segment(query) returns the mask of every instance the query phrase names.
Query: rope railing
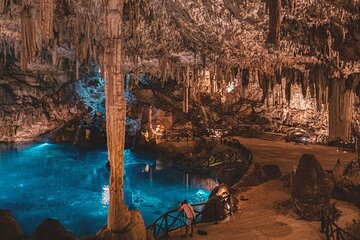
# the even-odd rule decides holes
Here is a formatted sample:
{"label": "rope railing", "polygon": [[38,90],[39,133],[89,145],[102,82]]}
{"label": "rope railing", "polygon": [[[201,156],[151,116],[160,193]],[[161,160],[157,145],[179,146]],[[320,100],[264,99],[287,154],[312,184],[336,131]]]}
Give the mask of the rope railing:
{"label": "rope railing", "polygon": [[358,240],[360,239],[356,237],[351,234],[342,228],[338,226],[335,222],[336,218],[336,212],[334,204],[333,204],[323,210],[321,214],[321,226],[320,231],[325,235],[325,239],[328,240]]}
{"label": "rope railing", "polygon": [[[215,224],[233,214],[231,206],[230,194],[224,197],[221,197],[220,201],[214,202],[210,205],[206,202],[197,204],[191,204],[195,212],[195,223],[205,223],[214,222]],[[165,213],[158,218],[151,224],[147,227],[153,234],[156,239],[160,239],[168,236],[170,232],[175,231],[185,226],[186,224],[185,220],[186,218],[185,214],[179,211],[179,208],[175,208]],[[204,218],[205,214],[209,214],[213,217],[208,218]],[[222,209],[224,213],[223,215],[219,214],[219,209]]]}

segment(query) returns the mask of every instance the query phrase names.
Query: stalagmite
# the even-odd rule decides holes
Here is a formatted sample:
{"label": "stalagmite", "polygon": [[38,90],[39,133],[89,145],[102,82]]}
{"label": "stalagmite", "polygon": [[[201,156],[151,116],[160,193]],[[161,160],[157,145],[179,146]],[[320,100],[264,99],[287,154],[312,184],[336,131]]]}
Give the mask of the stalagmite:
{"label": "stalagmite", "polygon": [[280,34],[281,14],[281,0],[267,0],[267,2],[269,10],[269,31],[268,35],[267,40],[268,43],[277,44],[279,43],[280,38]]}
{"label": "stalagmite", "polygon": [[340,139],[344,141],[349,141],[351,134],[351,125],[353,113],[354,98],[354,94],[352,90],[346,89],[344,79],[339,80],[337,79],[331,79],[329,99],[329,140],[334,141]]}

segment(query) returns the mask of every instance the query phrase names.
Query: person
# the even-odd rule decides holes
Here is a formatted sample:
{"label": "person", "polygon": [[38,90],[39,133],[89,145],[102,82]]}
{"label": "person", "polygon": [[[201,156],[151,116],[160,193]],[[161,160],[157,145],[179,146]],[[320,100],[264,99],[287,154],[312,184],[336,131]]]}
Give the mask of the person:
{"label": "person", "polygon": [[[187,200],[184,200],[181,204],[180,208],[179,209],[180,212],[185,212],[186,217],[185,234],[184,238],[185,237],[190,236],[188,237],[193,237],[194,226],[195,216],[195,212],[193,208],[190,204],[188,204]],[[192,234],[188,235],[188,230],[189,226],[191,229],[191,233]]]}
{"label": "person", "polygon": [[150,167],[148,163],[146,163],[146,165],[142,172],[143,173],[148,173],[150,169]]}

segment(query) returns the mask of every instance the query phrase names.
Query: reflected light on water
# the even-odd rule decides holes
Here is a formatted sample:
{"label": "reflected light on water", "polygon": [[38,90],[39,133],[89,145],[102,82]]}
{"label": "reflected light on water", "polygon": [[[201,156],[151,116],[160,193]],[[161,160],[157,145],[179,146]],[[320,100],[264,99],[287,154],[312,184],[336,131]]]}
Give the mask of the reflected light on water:
{"label": "reflected light on water", "polygon": [[109,185],[104,185],[102,189],[103,190],[102,193],[102,204],[107,205],[109,204],[110,198]]}

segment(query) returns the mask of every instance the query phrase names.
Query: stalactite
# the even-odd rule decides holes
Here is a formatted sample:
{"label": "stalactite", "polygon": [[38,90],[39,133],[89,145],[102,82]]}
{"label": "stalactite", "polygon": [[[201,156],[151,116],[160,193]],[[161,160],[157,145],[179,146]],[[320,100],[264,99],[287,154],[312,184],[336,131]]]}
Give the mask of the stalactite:
{"label": "stalactite", "polygon": [[4,12],[5,8],[5,4],[6,0],[0,0],[0,14],[2,14]]}
{"label": "stalactite", "polygon": [[218,91],[222,90],[223,84],[223,78],[221,66],[218,64],[216,65],[215,78],[215,82],[217,91]]}
{"label": "stalactite", "polygon": [[243,87],[247,87],[249,84],[249,69],[245,68],[243,69],[242,70],[242,75],[241,73],[242,79],[242,83]]}
{"label": "stalactite", "polygon": [[189,93],[190,75],[190,71],[189,67],[186,67],[186,71],[185,69],[183,80],[184,78],[184,85],[183,102],[183,111],[184,113],[188,113],[189,109]]}
{"label": "stalactite", "polygon": [[[36,12],[37,25],[42,27],[41,28],[41,38],[42,42],[38,44],[44,44],[45,47],[49,45],[49,41],[53,39],[54,37],[54,17],[56,5],[55,0],[36,0],[35,4]],[[39,46],[37,47],[41,48],[44,46]]]}
{"label": "stalactite", "polygon": [[267,99],[269,92],[269,80],[266,74],[267,73],[265,73],[260,70],[258,70],[258,74],[259,84],[262,90],[263,90],[263,93],[262,102],[264,102],[266,98]]}
{"label": "stalactite", "polygon": [[80,65],[79,67],[80,64],[79,63],[78,57],[76,57],[75,64],[75,74],[76,80],[79,80],[80,76],[79,69]]}
{"label": "stalactite", "polygon": [[211,94],[215,93],[215,69],[214,71],[211,67],[210,72],[210,77],[209,75],[210,79],[210,90]]}
{"label": "stalactite", "polygon": [[267,42],[270,43],[274,44],[278,44],[280,39],[280,34],[281,14],[281,0],[267,0],[269,12],[269,32],[267,38]]}
{"label": "stalactite", "polygon": [[159,60],[159,64],[160,76],[161,84],[163,85],[165,83],[167,75],[168,58],[166,54],[164,54]]}
{"label": "stalactite", "polygon": [[57,45],[58,44],[54,43],[51,49],[52,63],[55,67],[57,64]]}
{"label": "stalactite", "polygon": [[35,9],[30,6],[25,6],[21,13],[21,28],[22,44],[21,59],[21,63],[22,69],[27,69],[27,68],[29,61],[34,61],[36,54],[38,50],[37,46],[36,33],[36,29],[37,25],[35,15]]}
{"label": "stalactite", "polygon": [[288,104],[289,102],[290,104],[291,96],[291,87],[295,80],[294,79],[294,71],[293,73],[292,69],[286,68],[282,71],[282,74],[286,81],[285,84],[285,98]]}
{"label": "stalactite", "polygon": [[282,81],[281,80],[282,76],[281,71],[281,69],[277,69],[275,72],[275,77],[277,84],[281,84]]}
{"label": "stalactite", "polygon": [[23,9],[21,13],[21,32],[22,40],[21,63],[22,69],[26,69],[29,62],[34,62],[37,52],[44,48],[49,46],[51,41],[54,37],[54,17],[55,9],[56,5],[54,0],[38,0],[23,5]]}
{"label": "stalactite", "polygon": [[0,0],[0,14],[5,13],[7,9],[7,8],[11,8],[11,7],[13,0]]}

